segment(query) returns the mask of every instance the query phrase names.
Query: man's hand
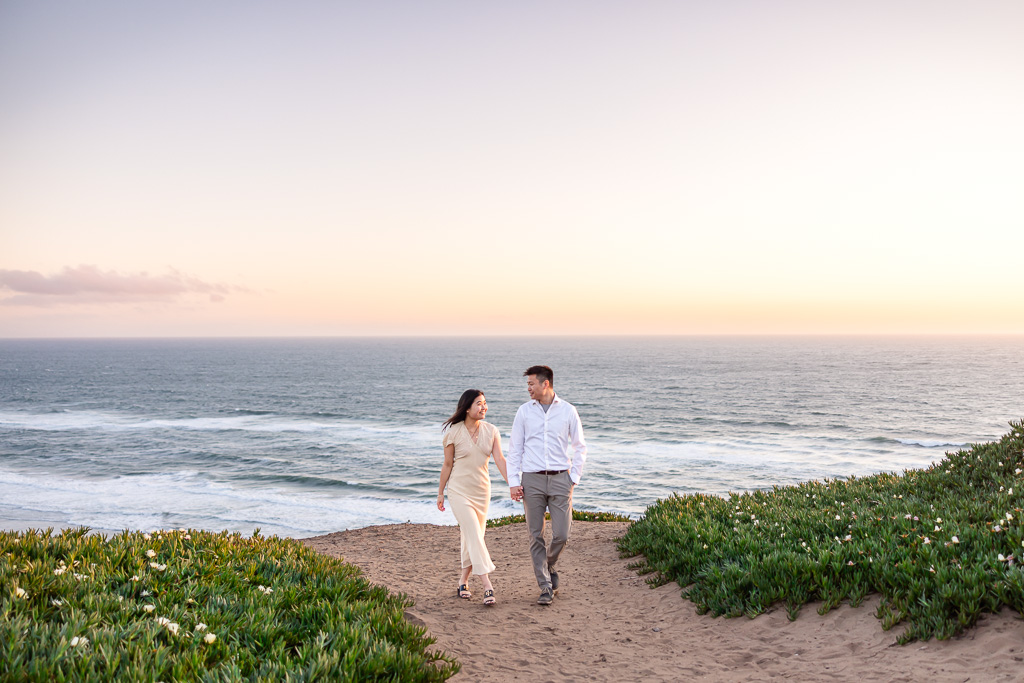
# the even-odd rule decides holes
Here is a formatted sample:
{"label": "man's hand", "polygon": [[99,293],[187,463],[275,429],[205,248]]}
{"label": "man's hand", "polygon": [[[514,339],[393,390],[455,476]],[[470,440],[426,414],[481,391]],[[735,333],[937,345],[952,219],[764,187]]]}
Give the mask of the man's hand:
{"label": "man's hand", "polygon": [[524,494],[522,485],[510,487],[510,495],[511,499],[518,502],[523,500]]}

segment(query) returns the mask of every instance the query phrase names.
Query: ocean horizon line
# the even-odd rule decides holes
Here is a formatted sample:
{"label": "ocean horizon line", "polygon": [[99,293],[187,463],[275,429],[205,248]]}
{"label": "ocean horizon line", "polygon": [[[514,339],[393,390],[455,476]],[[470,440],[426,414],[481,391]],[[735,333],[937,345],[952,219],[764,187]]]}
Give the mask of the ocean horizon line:
{"label": "ocean horizon line", "polygon": [[643,339],[844,339],[868,340],[873,339],[889,340],[906,339],[910,340],[933,339],[1024,339],[1024,332],[834,332],[783,332],[777,333],[753,332],[749,333],[641,333],[621,334],[605,333],[545,334],[541,335],[508,333],[480,334],[385,333],[347,334],[271,335],[160,335],[70,336],[0,336],[0,341],[78,341],[189,340],[201,341],[210,340],[332,340],[355,339],[435,339],[439,340],[478,339],[612,339],[620,340]]}

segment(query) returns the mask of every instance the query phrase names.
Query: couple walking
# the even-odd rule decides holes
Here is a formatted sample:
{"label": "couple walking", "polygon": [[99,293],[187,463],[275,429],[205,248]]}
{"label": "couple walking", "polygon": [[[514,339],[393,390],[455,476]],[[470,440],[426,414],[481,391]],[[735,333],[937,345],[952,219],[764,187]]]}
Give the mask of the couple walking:
{"label": "couple walking", "polygon": [[[530,401],[520,406],[514,419],[507,461],[502,455],[500,434],[497,428],[484,420],[487,410],[486,399],[481,391],[473,389],[464,392],[453,415],[444,424],[444,463],[441,471],[437,508],[444,512],[444,492],[447,485],[449,503],[460,527],[462,572],[457,592],[460,598],[472,598],[467,584],[471,573],[478,576],[484,588],[483,605],[493,605],[496,601],[489,575],[494,569],[484,539],[490,497],[489,458],[493,457],[502,476],[509,483],[511,499],[524,503],[533,567],[540,590],[538,604],[550,605],[559,586],[556,563],[569,535],[572,513],[571,505],[573,488],[580,481],[587,450],[580,420],[575,407],[559,398],[553,389],[553,372],[549,366],[531,366],[525,373]],[[543,537],[546,511],[550,512],[552,536],[550,545],[546,545]]]}

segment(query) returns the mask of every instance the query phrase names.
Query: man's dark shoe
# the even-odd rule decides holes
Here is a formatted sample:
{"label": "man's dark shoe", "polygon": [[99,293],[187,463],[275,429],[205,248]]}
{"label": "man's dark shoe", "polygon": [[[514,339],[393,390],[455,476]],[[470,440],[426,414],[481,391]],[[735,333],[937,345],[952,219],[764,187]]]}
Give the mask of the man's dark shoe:
{"label": "man's dark shoe", "polygon": [[541,592],[539,597],[537,601],[538,604],[546,606],[551,605],[553,601],[553,591],[549,588],[544,588]]}
{"label": "man's dark shoe", "polygon": [[557,595],[559,587],[559,577],[558,573],[554,571],[550,571],[550,576],[553,594]]}

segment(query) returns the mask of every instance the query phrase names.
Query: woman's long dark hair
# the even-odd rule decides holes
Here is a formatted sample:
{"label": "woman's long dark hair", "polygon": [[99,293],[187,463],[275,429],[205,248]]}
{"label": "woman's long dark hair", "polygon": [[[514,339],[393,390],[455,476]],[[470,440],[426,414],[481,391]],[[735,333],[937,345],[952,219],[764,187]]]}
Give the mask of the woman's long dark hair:
{"label": "woman's long dark hair", "polygon": [[468,389],[460,397],[456,410],[451,417],[446,420],[442,425],[443,431],[457,423],[465,421],[468,411],[478,397],[483,395],[483,392],[477,389]]}

